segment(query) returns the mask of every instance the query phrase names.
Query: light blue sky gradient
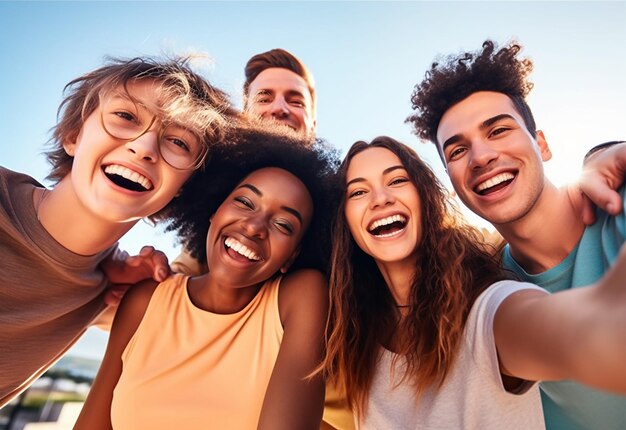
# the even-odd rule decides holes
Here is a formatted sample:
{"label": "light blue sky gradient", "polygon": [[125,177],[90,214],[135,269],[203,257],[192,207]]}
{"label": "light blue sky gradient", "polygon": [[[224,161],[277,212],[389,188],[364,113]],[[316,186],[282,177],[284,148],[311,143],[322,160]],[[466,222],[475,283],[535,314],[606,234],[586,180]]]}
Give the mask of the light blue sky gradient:
{"label": "light blue sky gradient", "polygon": [[[318,134],[344,150],[357,140],[369,140],[384,133],[413,146],[441,176],[446,176],[432,144],[420,144],[404,120],[411,112],[409,99],[412,89],[437,55],[479,48],[484,39],[491,38],[502,44],[515,37],[526,47],[524,53],[536,62],[532,79],[536,86],[529,99],[540,129],[544,130],[555,157],[545,167],[551,179],[560,184],[575,178],[585,151],[598,142],[626,138],[626,25],[626,2],[260,2],[5,2],[0,2],[0,98],[0,164],[44,180],[49,169],[41,153],[55,123],[63,87],[70,80],[101,65],[105,57],[207,52],[213,59],[213,65],[204,70],[210,81],[230,93],[239,105],[244,64],[251,55],[281,46],[297,55],[314,71],[318,94]],[[175,257],[174,237],[140,223],[122,241],[122,247],[134,253],[144,244],[153,244]],[[104,335],[91,330],[87,338],[73,352],[96,357],[101,354]]]}

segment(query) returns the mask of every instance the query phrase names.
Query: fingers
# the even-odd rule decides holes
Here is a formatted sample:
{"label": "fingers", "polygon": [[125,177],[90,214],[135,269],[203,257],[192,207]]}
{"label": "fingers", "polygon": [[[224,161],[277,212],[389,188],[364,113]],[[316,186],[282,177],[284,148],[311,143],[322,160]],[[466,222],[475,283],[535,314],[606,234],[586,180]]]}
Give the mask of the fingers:
{"label": "fingers", "polygon": [[143,256],[148,257],[157,250],[152,246],[143,246],[140,251],[139,254],[139,255]]}
{"label": "fingers", "polygon": [[582,206],[582,219],[585,225],[591,225],[595,222],[596,218],[595,213],[595,207],[592,201],[583,193]]}
{"label": "fingers", "polygon": [[169,276],[170,270],[168,259],[164,252],[157,250],[151,246],[143,246],[138,255],[129,257],[127,260],[127,265],[134,267],[143,267],[149,275],[147,276],[152,276],[155,281],[161,282]]}
{"label": "fingers", "polygon": [[580,184],[580,188],[587,197],[601,209],[612,215],[618,215],[621,211],[621,198],[619,194],[609,186],[609,184],[601,178],[595,175],[586,175],[584,179]]}
{"label": "fingers", "polygon": [[153,275],[154,280],[160,282],[164,281],[170,274],[170,268],[168,259],[166,255],[161,251],[154,251],[151,258],[154,270]]}
{"label": "fingers", "polygon": [[116,284],[110,286],[106,291],[104,299],[105,303],[109,306],[118,306],[127,290],[129,289],[130,285],[126,284]]}

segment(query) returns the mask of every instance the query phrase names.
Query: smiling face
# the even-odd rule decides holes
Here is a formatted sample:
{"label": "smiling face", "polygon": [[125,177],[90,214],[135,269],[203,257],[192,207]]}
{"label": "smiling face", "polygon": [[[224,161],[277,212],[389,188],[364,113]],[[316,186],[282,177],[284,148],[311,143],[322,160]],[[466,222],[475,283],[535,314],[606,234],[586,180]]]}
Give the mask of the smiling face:
{"label": "smiling face", "polygon": [[422,239],[422,226],[421,205],[419,193],[397,155],[385,148],[371,147],[356,154],[350,161],[346,174],[345,216],[350,231],[359,248],[375,259],[377,263],[406,261],[414,264],[417,258],[417,249]]}
{"label": "smiling face", "polygon": [[313,211],[313,202],[305,185],[296,177],[283,169],[275,168],[262,168],[248,175],[223,202],[212,217],[207,238],[207,257],[210,276],[237,287],[245,287],[258,284],[270,278],[280,270],[285,271],[297,256],[298,247],[303,236],[310,223]]}
{"label": "smiling face", "polygon": [[520,219],[529,213],[541,195],[546,180],[544,174],[542,161],[547,161],[551,155],[542,133],[538,131],[536,141],[531,135],[525,126],[522,118],[509,97],[501,93],[484,91],[474,93],[447,110],[441,119],[437,132],[437,140],[446,160],[448,173],[455,190],[462,201],[474,212],[496,225],[510,223]]}
{"label": "smiling face", "polygon": [[270,119],[283,124],[300,133],[311,134],[315,131],[315,122],[312,97],[307,84],[303,78],[290,70],[283,68],[272,67],[264,70],[250,83],[248,90],[248,97],[246,105],[246,111],[265,119]]}
{"label": "smiling face", "polygon": [[[175,169],[163,159],[158,140],[167,140],[169,144],[175,146],[171,151],[181,151],[177,140],[171,136],[183,137],[192,147],[199,147],[200,143],[194,135],[172,124],[163,131],[159,119],[151,123],[154,115],[150,114],[149,106],[158,106],[157,83],[151,79],[127,83],[128,95],[143,106],[140,110],[128,98],[118,97],[115,102],[100,106],[86,118],[77,136],[64,144],[65,151],[74,158],[71,173],[62,181],[69,181],[80,204],[88,211],[113,223],[133,221],[156,213],[170,201],[193,171]],[[103,116],[115,116],[115,121],[141,125],[148,130],[135,140],[124,140],[114,137],[103,126]],[[124,88],[118,87],[113,93],[125,93]]]}

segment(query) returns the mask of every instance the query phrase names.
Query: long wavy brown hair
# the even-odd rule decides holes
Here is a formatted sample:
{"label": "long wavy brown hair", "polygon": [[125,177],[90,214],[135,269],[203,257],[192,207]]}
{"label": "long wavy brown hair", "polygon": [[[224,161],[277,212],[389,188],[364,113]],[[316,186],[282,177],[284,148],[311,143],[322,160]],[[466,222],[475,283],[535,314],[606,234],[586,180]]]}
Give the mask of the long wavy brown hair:
{"label": "long wavy brown hair", "polygon": [[[431,385],[441,385],[455,360],[468,314],[477,296],[491,284],[505,277],[496,260],[485,250],[487,246],[478,231],[465,224],[450,200],[447,192],[431,170],[412,149],[390,137],[381,136],[368,143],[360,141],[352,145],[338,171],[342,192],[333,228],[330,285],[330,311],[327,329],[327,352],[320,369],[346,390],[349,404],[360,414],[364,411],[381,347],[393,336],[394,340],[394,352],[406,359],[406,371],[401,382],[413,385],[418,395]],[[409,298],[410,310],[408,315],[401,318],[393,298],[374,260],[357,246],[351,235],[344,213],[346,194],[345,186],[347,168],[355,155],[371,147],[386,148],[398,156],[419,193],[422,210],[422,241],[415,246],[419,248],[418,259]]]}

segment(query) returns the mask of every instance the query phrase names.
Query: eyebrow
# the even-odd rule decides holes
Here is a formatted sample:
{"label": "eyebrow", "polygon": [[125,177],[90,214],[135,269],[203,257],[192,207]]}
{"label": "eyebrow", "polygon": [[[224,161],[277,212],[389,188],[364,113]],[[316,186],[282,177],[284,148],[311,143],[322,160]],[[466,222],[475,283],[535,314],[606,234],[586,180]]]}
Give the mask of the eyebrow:
{"label": "eyebrow", "polygon": [[110,97],[114,99],[117,98],[125,100],[145,106],[145,104],[141,102],[142,101],[132,96],[126,92],[115,91],[111,93],[113,95]]}
{"label": "eyebrow", "polygon": [[[303,224],[303,220],[301,215],[300,212],[295,209],[288,206],[280,206],[280,208],[290,213],[296,217],[299,221],[301,225]],[[254,185],[247,183],[245,183],[240,185],[237,189],[241,188],[245,188],[249,189],[255,194],[260,197],[263,197],[263,193],[256,187]]]}
{"label": "eyebrow", "polygon": [[[487,119],[480,124],[479,129],[482,130],[489,127],[495,123],[504,119],[508,119],[515,120],[513,116],[509,114],[500,114],[493,117]],[[462,134],[460,133],[455,135],[454,135],[449,138],[444,142],[442,146],[442,150],[446,150],[446,147],[457,142],[461,139]]]}
{"label": "eyebrow", "polygon": [[[393,165],[383,170],[382,175],[385,175],[391,172],[399,169],[403,169],[406,170],[404,166],[400,165]],[[366,182],[365,178],[361,177],[357,177],[349,181],[346,185],[346,187],[347,187],[354,183],[359,182]]]}
{"label": "eyebrow", "polygon": [[272,95],[276,92],[274,90],[267,88],[261,88],[254,93],[255,96],[262,95]]}

